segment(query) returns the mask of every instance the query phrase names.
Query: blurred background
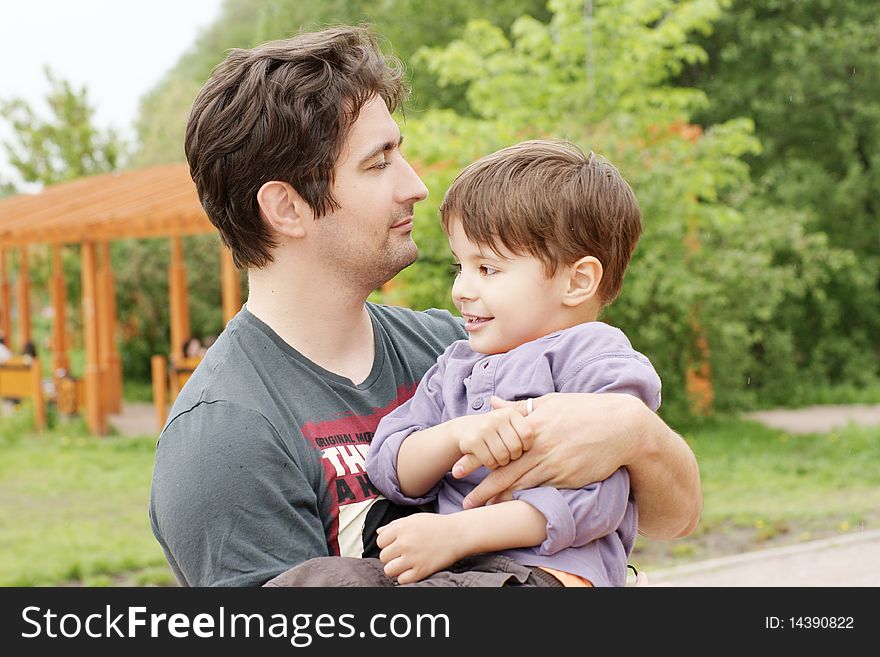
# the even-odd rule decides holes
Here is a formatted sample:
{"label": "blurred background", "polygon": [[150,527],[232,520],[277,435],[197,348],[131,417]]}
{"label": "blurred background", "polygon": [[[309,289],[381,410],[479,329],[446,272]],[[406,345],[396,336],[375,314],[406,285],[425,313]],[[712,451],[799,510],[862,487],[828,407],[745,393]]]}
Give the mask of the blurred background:
{"label": "blurred background", "polygon": [[[183,135],[189,108],[199,88],[228,51],[336,23],[370,23],[404,64],[414,93],[398,120],[406,137],[405,153],[426,182],[431,197],[417,206],[415,236],[420,260],[373,296],[373,300],[417,308],[451,307],[450,257],[436,211],[447,186],[464,165],[497,149],[528,138],[561,137],[608,157],[632,185],[642,206],[646,227],[618,298],[602,319],[625,330],[635,347],[650,357],[664,382],[661,415],[687,438],[699,458],[707,503],[700,528],[689,538],[666,543],[641,541],[631,561],[651,568],[880,526],[880,428],[851,423],[799,433],[754,422],[749,414],[766,408],[880,404],[880,2],[860,0],[228,0],[150,4],[83,2],[6,3],[0,13],[1,31],[27,36],[14,54],[4,50],[0,94],[0,195],[35,194],[48,185],[95,174],[184,161]],[[26,403],[4,411],[0,429],[0,584],[173,584],[146,522],[146,502],[156,431],[93,439],[80,421],[51,416],[47,431],[33,433]],[[150,356],[170,351],[167,239],[115,241],[112,252],[125,400],[150,402]],[[216,235],[185,237],[192,335],[218,335],[223,329]],[[48,350],[50,338],[49,249],[29,253],[35,343]],[[72,247],[62,261],[71,305],[80,303],[80,259]],[[82,365],[83,335],[78,312],[68,313],[73,373]],[[49,59],[49,25],[74,38],[60,59]],[[26,63],[37,66],[22,82],[11,74]],[[13,285],[19,255],[7,256]],[[110,71],[110,84],[93,73]]]}

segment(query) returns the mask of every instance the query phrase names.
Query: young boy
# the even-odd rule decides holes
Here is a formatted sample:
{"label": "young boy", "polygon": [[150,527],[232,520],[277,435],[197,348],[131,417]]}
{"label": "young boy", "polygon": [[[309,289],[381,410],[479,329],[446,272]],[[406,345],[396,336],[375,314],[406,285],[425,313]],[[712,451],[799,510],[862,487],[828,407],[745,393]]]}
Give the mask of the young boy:
{"label": "young boy", "polygon": [[[544,487],[515,492],[512,500],[463,511],[462,500],[492,469],[515,459],[530,448],[533,436],[527,417],[533,398],[552,392],[614,392],[635,395],[655,411],[660,403],[660,380],[647,358],[634,350],[622,331],[598,321],[603,309],[619,294],[627,265],[641,233],[641,212],[633,192],[614,166],[592,153],[587,157],[571,143],[544,140],[524,142],[494,153],[467,167],[452,184],[439,210],[455,261],[454,303],[462,315],[470,338],[452,344],[423,378],[413,398],[381,420],[366,459],[367,472],[376,487],[394,503],[416,505],[436,502],[439,514],[414,514],[381,527],[378,539],[385,574],[403,585],[421,581],[474,554],[496,553],[537,571],[540,579],[553,585],[624,586],[627,560],[637,534],[637,517],[625,468],[579,491]],[[485,466],[462,478],[456,477],[456,461],[471,453]],[[521,400],[516,404],[504,404],[499,400]]]}

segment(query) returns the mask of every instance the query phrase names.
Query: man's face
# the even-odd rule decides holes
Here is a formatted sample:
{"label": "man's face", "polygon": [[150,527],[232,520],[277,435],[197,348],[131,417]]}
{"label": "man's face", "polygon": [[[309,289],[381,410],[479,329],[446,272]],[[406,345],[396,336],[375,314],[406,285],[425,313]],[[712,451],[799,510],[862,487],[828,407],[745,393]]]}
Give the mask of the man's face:
{"label": "man's face", "polygon": [[350,131],[335,168],[335,181],[331,191],[340,208],[315,220],[315,240],[323,263],[346,281],[368,292],[382,285],[415,260],[419,252],[412,238],[414,204],[426,198],[428,190],[401,153],[400,146],[402,139],[399,129],[381,97],[375,96],[364,105]]}

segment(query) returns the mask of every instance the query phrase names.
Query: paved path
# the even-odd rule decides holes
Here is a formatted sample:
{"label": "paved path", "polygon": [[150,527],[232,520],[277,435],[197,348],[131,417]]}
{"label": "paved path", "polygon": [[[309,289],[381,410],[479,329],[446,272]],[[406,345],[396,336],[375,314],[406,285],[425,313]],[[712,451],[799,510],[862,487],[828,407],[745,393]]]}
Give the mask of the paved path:
{"label": "paved path", "polygon": [[794,409],[781,409],[755,412],[744,414],[745,418],[757,420],[769,426],[787,431],[791,433],[816,433],[829,432],[835,429],[844,427],[851,423],[867,426],[874,425],[880,425],[880,405],[823,405]]}
{"label": "paved path", "polygon": [[154,435],[158,437],[159,431],[155,408],[151,402],[123,402],[121,412],[108,416],[108,423],[113,427],[123,436],[135,436]]}
{"label": "paved path", "polygon": [[706,587],[742,587],[755,586],[780,587],[880,587],[880,530],[853,533],[804,543],[693,563],[674,568],[647,573],[651,585]]}

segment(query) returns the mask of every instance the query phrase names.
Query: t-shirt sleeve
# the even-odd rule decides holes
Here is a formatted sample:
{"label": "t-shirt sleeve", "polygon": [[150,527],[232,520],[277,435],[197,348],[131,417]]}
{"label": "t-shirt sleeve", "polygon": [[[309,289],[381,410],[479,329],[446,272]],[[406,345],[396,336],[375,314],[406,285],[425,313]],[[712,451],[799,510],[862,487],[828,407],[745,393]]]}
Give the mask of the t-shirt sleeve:
{"label": "t-shirt sleeve", "polygon": [[322,490],[306,472],[313,471],[303,460],[309,456],[292,450],[267,419],[260,414],[230,402],[202,403],[172,419],[159,438],[151,490],[150,515],[152,528],[181,584],[193,586],[258,586],[293,565],[312,557],[328,555],[326,536],[320,513]]}
{"label": "t-shirt sleeve", "polygon": [[375,486],[391,501],[403,505],[419,505],[433,502],[438,495],[442,479],[430,490],[418,498],[410,498],[401,491],[397,469],[398,454],[405,439],[413,433],[439,424],[443,416],[442,383],[445,370],[445,353],[425,375],[419,384],[413,397],[386,416],[380,421],[372,440],[366,459],[366,468],[368,476]]}

